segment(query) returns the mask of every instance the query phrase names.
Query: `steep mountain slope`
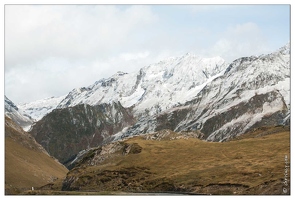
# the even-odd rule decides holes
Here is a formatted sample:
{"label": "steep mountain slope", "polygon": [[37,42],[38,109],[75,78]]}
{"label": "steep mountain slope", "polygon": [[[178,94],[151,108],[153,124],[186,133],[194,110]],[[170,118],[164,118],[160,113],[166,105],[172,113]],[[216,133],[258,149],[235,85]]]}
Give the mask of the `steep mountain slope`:
{"label": "steep mountain slope", "polygon": [[50,183],[54,180],[61,179],[65,177],[68,170],[62,165],[48,154],[41,145],[37,143],[33,137],[29,134],[23,131],[22,128],[15,123],[8,117],[6,115],[5,120],[5,194],[14,194],[26,190],[31,189],[31,187],[39,187],[48,183]]}
{"label": "steep mountain slope", "polygon": [[194,99],[176,107],[165,111],[156,116],[151,116],[139,119],[137,123],[132,127],[114,135],[114,140],[134,135],[141,134],[155,131],[163,129],[170,129],[176,131],[199,130],[205,135],[205,139],[213,141],[223,141],[244,133],[253,128],[266,125],[290,124],[290,45],[288,44],[272,54],[255,57],[247,57],[238,59],[229,65],[224,74],[211,81],[198,93]]}
{"label": "steep mountain slope", "polygon": [[20,109],[10,100],[5,96],[5,115],[12,119],[12,120],[24,129],[25,131],[29,129],[33,123],[34,121],[30,116],[25,113]]}
{"label": "steep mountain slope", "polygon": [[161,62],[142,68],[139,72],[130,74],[119,72],[108,79],[103,79],[88,87],[79,88],[72,91],[61,102],[58,106],[58,108],[63,108],[81,104],[97,105],[103,103],[107,103],[120,101],[124,107],[134,107],[134,112],[136,117],[148,114],[153,115],[192,99],[210,80],[220,75],[227,65],[223,59],[219,57],[211,58],[203,58],[193,55],[188,54],[178,58],[171,58]]}
{"label": "steep mountain slope", "polygon": [[[286,187],[287,191],[284,193],[282,188],[284,179],[282,170],[289,166],[289,161],[285,162],[285,158],[290,159],[290,131],[289,127],[264,127],[264,129],[258,129],[251,133],[249,137],[244,139],[221,143],[217,142],[208,142],[197,139],[194,133],[177,133],[167,130],[141,136],[134,137],[95,148],[89,150],[76,166],[69,172],[60,189],[68,191],[93,192],[97,191],[136,192],[150,192],[183,193],[187,192],[196,194],[290,194],[290,187]],[[287,178],[289,181],[289,174]]]}
{"label": "steep mountain slope", "polygon": [[48,114],[35,124],[30,132],[35,138],[49,153],[51,155],[55,157],[62,163],[66,165],[70,163],[75,157],[78,152],[84,149],[97,146],[107,141],[111,135],[120,131],[124,128],[134,124],[134,120],[130,110],[123,108],[119,102],[108,104],[103,104],[95,106],[92,106],[84,104],[62,109],[56,109]]}
{"label": "steep mountain slope", "polygon": [[36,121],[39,121],[44,116],[49,113],[54,109],[58,106],[57,105],[61,102],[61,100],[65,98],[65,96],[61,96],[59,97],[52,97],[43,99],[28,103],[20,104],[18,106],[24,113],[32,118]]}

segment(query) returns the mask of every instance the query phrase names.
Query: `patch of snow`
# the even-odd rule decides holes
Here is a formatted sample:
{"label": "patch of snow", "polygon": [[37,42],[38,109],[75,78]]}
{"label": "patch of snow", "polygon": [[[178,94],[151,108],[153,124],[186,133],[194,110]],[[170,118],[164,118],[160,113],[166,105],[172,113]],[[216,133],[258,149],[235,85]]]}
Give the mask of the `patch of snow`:
{"label": "patch of snow", "polygon": [[139,101],[142,97],[144,95],[145,91],[143,88],[138,87],[135,92],[131,95],[126,97],[122,97],[120,101],[123,107],[127,108],[130,107],[138,102],[139,102]]}
{"label": "patch of snow", "polygon": [[28,132],[30,129],[32,125],[30,125],[22,127],[24,131]]}
{"label": "patch of snow", "polygon": [[130,128],[129,125],[128,127],[124,127],[121,131],[117,133],[112,136],[114,139],[114,141],[120,140],[122,135],[127,132],[128,128]]}

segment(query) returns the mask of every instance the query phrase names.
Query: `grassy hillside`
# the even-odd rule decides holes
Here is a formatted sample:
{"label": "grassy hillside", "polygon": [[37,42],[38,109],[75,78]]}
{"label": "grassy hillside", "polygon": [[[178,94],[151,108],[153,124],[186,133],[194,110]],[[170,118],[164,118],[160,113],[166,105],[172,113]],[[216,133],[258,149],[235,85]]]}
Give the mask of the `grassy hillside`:
{"label": "grassy hillside", "polygon": [[[98,148],[90,151],[80,165],[69,172],[66,179],[63,183],[63,190],[73,190],[83,192],[101,192],[105,191],[128,192],[187,192],[201,194],[283,194],[285,166],[290,167],[285,162],[285,157],[290,158],[290,134],[289,127],[285,128],[268,127],[258,130],[249,134],[249,138],[245,137],[232,141],[221,143],[203,141],[196,138],[185,138],[177,139],[176,137],[157,140],[147,140],[147,137],[141,136],[132,138],[120,143],[123,148],[118,148],[118,144],[111,146],[105,147],[105,149],[109,148],[110,156],[101,157],[102,148]],[[289,180],[290,171],[288,171],[287,178]],[[115,152],[110,149],[118,149]],[[129,147],[129,153],[125,152]],[[287,187],[287,193],[289,193],[289,187]]]}
{"label": "grassy hillside", "polygon": [[33,187],[39,187],[48,183],[52,182],[57,179],[62,179],[65,177],[68,170],[54,159],[48,155],[44,149],[27,133],[21,130],[21,128],[14,124],[11,119],[5,117],[5,194],[17,194],[25,190],[31,189]]}

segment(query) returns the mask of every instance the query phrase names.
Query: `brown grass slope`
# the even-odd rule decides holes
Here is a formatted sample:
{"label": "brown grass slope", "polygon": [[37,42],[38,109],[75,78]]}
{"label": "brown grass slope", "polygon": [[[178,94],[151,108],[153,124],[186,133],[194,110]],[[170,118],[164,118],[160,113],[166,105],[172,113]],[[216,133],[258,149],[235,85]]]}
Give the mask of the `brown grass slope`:
{"label": "brown grass slope", "polygon": [[5,194],[17,194],[22,191],[30,189],[33,187],[39,187],[46,184],[51,182],[57,179],[61,179],[65,177],[68,170],[64,166],[57,162],[54,158],[50,157],[44,149],[34,139],[31,135],[25,132],[9,118],[5,116]]}
{"label": "brown grass slope", "polygon": [[[111,152],[111,147],[118,150],[103,157],[101,152],[105,152],[100,147],[89,152],[79,165],[68,173],[61,189],[69,191],[92,192],[114,191],[119,192],[186,192],[200,194],[283,194],[285,168],[287,164],[285,162],[285,156],[290,157],[290,133],[289,128],[268,127],[264,129],[259,129],[245,137],[232,141],[221,143],[203,141],[196,138],[178,138],[173,136],[174,139],[150,140],[143,136],[135,137],[120,143],[123,148],[119,148],[119,143],[105,149]],[[289,177],[290,171],[288,171],[287,178],[290,181]],[[289,187],[287,187],[287,194],[289,194]],[[129,153],[125,152],[129,147]]]}

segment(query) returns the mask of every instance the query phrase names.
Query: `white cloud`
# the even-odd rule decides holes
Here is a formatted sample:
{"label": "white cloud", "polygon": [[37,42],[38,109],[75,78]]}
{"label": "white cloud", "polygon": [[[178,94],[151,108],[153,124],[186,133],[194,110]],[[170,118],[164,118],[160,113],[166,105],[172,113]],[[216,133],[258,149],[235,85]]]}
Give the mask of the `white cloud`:
{"label": "white cloud", "polygon": [[212,54],[219,55],[229,61],[231,61],[234,59],[245,56],[259,55],[264,53],[268,53],[269,49],[268,44],[264,35],[259,27],[254,23],[248,22],[250,23],[238,24],[234,26],[230,26],[224,33],[221,33],[221,35],[214,45],[211,50]]}

